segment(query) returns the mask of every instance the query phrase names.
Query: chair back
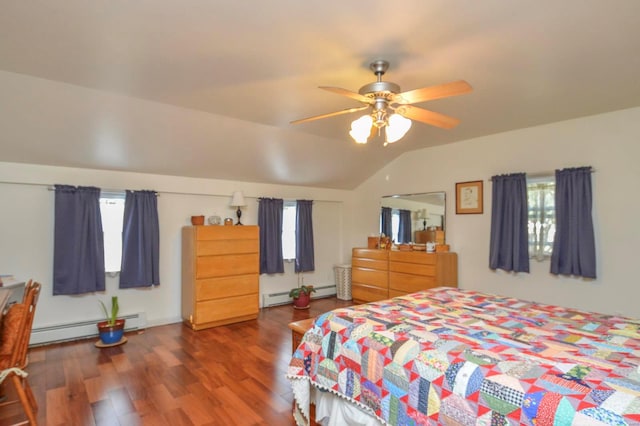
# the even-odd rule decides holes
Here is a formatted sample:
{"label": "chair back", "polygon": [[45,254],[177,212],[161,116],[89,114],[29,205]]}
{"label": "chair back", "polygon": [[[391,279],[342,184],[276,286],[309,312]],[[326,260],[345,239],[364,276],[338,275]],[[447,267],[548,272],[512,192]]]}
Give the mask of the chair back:
{"label": "chair back", "polygon": [[21,369],[25,369],[27,362],[27,352],[37,303],[42,284],[30,280],[25,287],[25,289],[22,303],[17,303],[11,306],[3,319],[0,351],[0,355],[8,356],[9,360],[8,365],[3,365],[2,368],[17,367]]}

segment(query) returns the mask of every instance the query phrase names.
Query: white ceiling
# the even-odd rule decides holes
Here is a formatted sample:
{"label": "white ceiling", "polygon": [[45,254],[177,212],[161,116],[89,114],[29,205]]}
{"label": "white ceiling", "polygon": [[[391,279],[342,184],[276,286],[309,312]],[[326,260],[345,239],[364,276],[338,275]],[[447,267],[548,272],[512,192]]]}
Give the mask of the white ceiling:
{"label": "white ceiling", "polygon": [[[0,110],[5,116],[2,126],[21,136],[1,139],[0,160],[260,182],[350,189],[404,152],[500,132],[616,110],[640,105],[640,0],[558,0],[520,1],[505,0],[321,1],[275,0],[265,1],[87,0],[43,1],[0,0],[0,69],[5,80],[14,73],[59,82],[61,96],[68,90],[114,94],[150,112],[134,122],[124,114],[111,114],[107,123],[114,138],[93,138],[105,145],[96,149],[84,149],[95,131],[82,124],[100,117],[61,120],[47,129],[55,144],[46,143],[30,128],[40,126],[38,114],[19,114],[6,103],[11,89],[38,102],[41,83],[16,88],[14,84],[0,85]],[[416,123],[402,141],[383,148],[380,138],[358,147],[348,136],[349,124],[357,115],[341,116],[292,126],[289,121],[361,105],[356,101],[316,88],[331,85],[355,91],[375,79],[368,66],[373,59],[387,59],[392,65],[383,79],[397,83],[406,90],[464,79],[474,87],[473,93],[417,105],[461,119],[461,124],[451,131]],[[152,111],[167,105],[178,107],[170,110],[168,117],[189,117],[170,129],[160,113],[154,120]],[[105,114],[98,104],[90,114]],[[63,104],[56,107],[73,111],[73,105]],[[130,97],[158,103],[138,103]]]}

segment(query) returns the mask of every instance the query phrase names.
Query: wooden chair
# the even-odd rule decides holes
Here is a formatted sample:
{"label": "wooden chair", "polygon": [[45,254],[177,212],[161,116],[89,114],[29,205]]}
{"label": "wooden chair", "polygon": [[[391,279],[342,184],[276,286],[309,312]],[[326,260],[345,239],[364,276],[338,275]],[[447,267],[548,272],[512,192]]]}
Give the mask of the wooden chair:
{"label": "wooden chair", "polygon": [[28,362],[27,357],[28,346],[37,302],[41,287],[41,284],[30,280],[25,287],[23,301],[10,306],[2,321],[2,326],[0,330],[0,385],[6,381],[13,384],[18,399],[0,403],[0,407],[6,405],[20,402],[27,417],[27,421],[19,424],[26,424],[37,425],[35,414],[37,410],[37,404],[27,378],[28,375],[25,370]]}

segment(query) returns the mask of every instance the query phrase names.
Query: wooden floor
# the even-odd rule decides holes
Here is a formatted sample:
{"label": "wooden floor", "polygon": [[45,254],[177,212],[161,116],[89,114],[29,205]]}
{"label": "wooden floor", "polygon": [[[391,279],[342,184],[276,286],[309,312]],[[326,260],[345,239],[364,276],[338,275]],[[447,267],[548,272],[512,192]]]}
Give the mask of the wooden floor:
{"label": "wooden floor", "polygon": [[[291,333],[287,326],[289,322],[307,318],[332,309],[353,304],[335,298],[313,299],[310,310],[296,310],[289,305],[263,309],[256,320],[194,332],[182,324],[154,327],[139,333],[127,333],[128,343],[117,347],[99,349],[94,346],[95,339],[33,348],[30,352],[30,381],[39,405],[38,424],[51,426],[162,425],[294,425],[291,414],[292,393],[285,375],[291,352]],[[18,406],[0,407],[0,426],[8,425],[25,418]]]}

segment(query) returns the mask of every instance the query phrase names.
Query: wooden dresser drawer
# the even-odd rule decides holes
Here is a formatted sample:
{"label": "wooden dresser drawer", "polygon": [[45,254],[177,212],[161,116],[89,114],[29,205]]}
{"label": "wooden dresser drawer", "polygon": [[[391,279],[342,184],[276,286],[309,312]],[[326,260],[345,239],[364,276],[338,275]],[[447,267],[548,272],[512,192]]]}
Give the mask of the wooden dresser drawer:
{"label": "wooden dresser drawer", "polygon": [[418,275],[435,276],[436,270],[435,265],[429,264],[422,264],[399,262],[389,262],[389,271],[394,272],[400,272],[410,274]]}
{"label": "wooden dresser drawer", "polygon": [[387,261],[389,255],[389,251],[376,249],[358,248],[352,248],[352,257],[354,258],[358,257],[359,258],[365,258],[379,260]]}
{"label": "wooden dresser drawer", "polygon": [[258,253],[253,253],[249,254],[233,254],[217,256],[197,256],[196,261],[196,279],[214,277],[222,277],[232,275],[250,274],[259,272],[259,257]]}
{"label": "wooden dresser drawer", "polygon": [[365,285],[356,283],[352,283],[352,296],[353,300],[357,303],[364,303],[382,300],[387,299],[389,294],[387,287],[383,288]]}
{"label": "wooden dresser drawer", "polygon": [[389,287],[394,290],[406,293],[411,293],[426,289],[435,287],[436,285],[435,277],[431,276],[407,274],[395,272],[391,272],[389,276]]}
{"label": "wooden dresser drawer", "polygon": [[387,269],[387,261],[383,260],[379,260],[362,258],[352,258],[352,268],[358,267],[368,269],[372,269],[386,271]]}
{"label": "wooden dresser drawer", "polygon": [[196,226],[196,241],[211,240],[259,240],[259,228],[256,226]]}
{"label": "wooden dresser drawer", "polygon": [[419,264],[426,264],[435,265],[437,260],[437,255],[434,253],[430,253],[415,251],[391,251],[389,255],[389,262],[403,262]]}
{"label": "wooden dresser drawer", "polygon": [[386,270],[382,271],[378,270],[363,268],[357,268],[352,268],[352,284],[354,283],[365,284],[370,286],[383,288],[386,290],[388,286],[388,279],[387,275],[388,273]]}
{"label": "wooden dresser drawer", "polygon": [[247,253],[259,253],[259,240],[241,239],[239,240],[214,240],[196,241],[196,251],[199,256],[216,255],[222,255],[230,253],[240,254]]}
{"label": "wooden dresser drawer", "polygon": [[238,317],[257,315],[258,311],[258,294],[254,294],[222,299],[218,299],[199,302],[196,303],[196,314],[194,319],[197,324],[201,324],[226,320],[231,318]]}
{"label": "wooden dresser drawer", "polygon": [[195,286],[196,286],[195,292],[196,302],[212,299],[217,299],[243,295],[252,294],[257,294],[259,290],[259,277],[253,273],[249,275],[242,275],[226,277],[201,279],[196,280]]}
{"label": "wooden dresser drawer", "polygon": [[399,291],[391,289],[389,291],[389,297],[390,299],[393,298],[407,295],[408,293],[403,291]]}

